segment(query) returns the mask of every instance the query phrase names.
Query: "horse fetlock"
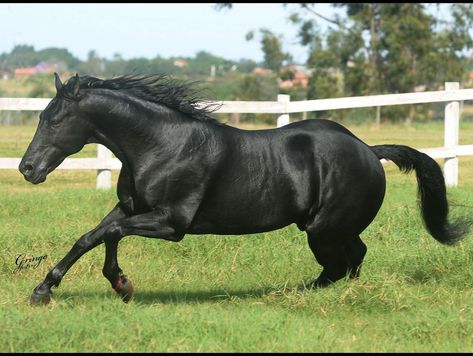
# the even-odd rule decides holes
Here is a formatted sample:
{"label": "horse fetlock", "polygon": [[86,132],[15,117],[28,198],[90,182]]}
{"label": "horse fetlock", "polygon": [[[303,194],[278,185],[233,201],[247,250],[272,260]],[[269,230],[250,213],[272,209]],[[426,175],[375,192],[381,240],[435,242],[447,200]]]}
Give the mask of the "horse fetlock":
{"label": "horse fetlock", "polygon": [[52,287],[53,286],[57,287],[59,286],[63,276],[63,274],[59,269],[55,268],[54,267],[48,274],[46,279]]}
{"label": "horse fetlock", "polygon": [[[103,276],[107,279],[113,284],[114,277],[117,275],[116,271],[114,271],[108,268],[104,267],[102,270],[102,272]],[[113,288],[113,285],[112,286]]]}
{"label": "horse fetlock", "polygon": [[104,266],[102,270],[103,276],[108,280],[109,280],[113,288],[118,285],[119,281],[119,279],[124,276],[123,275],[122,270],[117,266]]}

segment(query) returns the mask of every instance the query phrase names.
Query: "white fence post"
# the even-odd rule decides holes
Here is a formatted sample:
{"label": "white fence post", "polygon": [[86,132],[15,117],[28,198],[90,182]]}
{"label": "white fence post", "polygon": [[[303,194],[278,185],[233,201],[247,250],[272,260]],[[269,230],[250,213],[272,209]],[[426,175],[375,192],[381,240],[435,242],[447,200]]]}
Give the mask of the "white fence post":
{"label": "white fence post", "polygon": [[[444,119],[445,124],[444,133],[444,148],[453,148],[459,145],[459,124],[460,114],[458,101],[449,102],[445,107],[445,115]],[[447,186],[458,186],[458,158],[456,155],[453,157],[445,158],[444,165],[444,172],[445,182]],[[459,90],[459,82],[445,82],[445,91],[455,90]]]}
{"label": "white fence post", "polygon": [[[277,126],[278,128],[285,125],[289,124],[290,120],[289,114],[287,113],[280,115],[277,120]],[[277,97],[277,101],[281,103],[289,103],[290,101],[290,95],[280,94]],[[287,107],[285,111],[288,112]]]}
{"label": "white fence post", "polygon": [[[112,173],[111,169],[98,169],[97,172],[96,189],[102,189],[107,190],[111,188],[112,184],[111,183],[111,177]],[[100,159],[107,160],[112,158],[112,152],[107,148],[101,144],[97,144],[97,158]]]}

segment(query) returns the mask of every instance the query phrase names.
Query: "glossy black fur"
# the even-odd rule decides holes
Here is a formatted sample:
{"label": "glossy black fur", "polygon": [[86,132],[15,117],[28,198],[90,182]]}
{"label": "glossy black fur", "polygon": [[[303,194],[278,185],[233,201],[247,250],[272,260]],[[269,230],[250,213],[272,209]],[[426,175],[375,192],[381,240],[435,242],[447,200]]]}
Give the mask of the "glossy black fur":
{"label": "glossy black fur", "polygon": [[19,167],[25,178],[35,184],[42,182],[66,157],[81,150],[85,144],[95,142],[107,146],[123,163],[117,186],[118,204],[97,227],[80,238],[65,257],[48,273],[44,281],[35,288],[31,301],[35,303],[48,303],[52,286],[58,286],[65,273],[83,254],[102,243],[107,247],[103,273],[124,300],[129,300],[133,292],[131,282],[123,274],[117,263],[117,244],[126,235],[137,235],[179,242],[187,234],[250,234],[278,229],[293,223],[307,233],[309,245],[316,259],[324,267],[321,274],[310,286],[324,286],[346,276],[356,277],[367,249],[359,236],[375,217],[382,203],[385,192],[385,177],[380,158],[390,159],[406,172],[413,169],[417,172],[423,215],[428,231],[440,242],[450,244],[460,239],[467,231],[461,224],[451,225],[447,222],[448,207],[442,171],[434,160],[412,148],[396,145],[368,146],[339,124],[325,120],[307,120],[293,123],[277,129],[246,131],[221,124],[211,117],[213,105],[205,105],[190,85],[174,81],[164,76],[129,76],[106,80],[89,77],[73,77],[63,85],[56,74],[57,94],[41,114],[37,131]]}

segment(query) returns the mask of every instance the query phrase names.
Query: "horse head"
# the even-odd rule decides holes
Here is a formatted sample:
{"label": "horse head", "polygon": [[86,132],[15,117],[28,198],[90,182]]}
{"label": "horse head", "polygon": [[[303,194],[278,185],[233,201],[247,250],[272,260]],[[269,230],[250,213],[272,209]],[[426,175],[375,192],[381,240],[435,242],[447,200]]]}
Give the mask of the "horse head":
{"label": "horse head", "polygon": [[37,184],[45,181],[47,175],[63,162],[66,157],[81,150],[91,135],[91,128],[79,110],[79,102],[81,98],[79,76],[77,75],[64,84],[61,81],[57,73],[55,73],[55,84],[57,92],[55,96],[41,113],[39,123],[35,134],[29,146],[20,163],[19,168],[25,179],[33,184]]}

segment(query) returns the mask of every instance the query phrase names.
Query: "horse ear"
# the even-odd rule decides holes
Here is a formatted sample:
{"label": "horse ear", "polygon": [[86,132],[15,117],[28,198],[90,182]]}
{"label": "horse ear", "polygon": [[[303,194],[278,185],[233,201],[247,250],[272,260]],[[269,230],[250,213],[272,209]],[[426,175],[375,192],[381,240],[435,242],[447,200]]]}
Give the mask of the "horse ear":
{"label": "horse ear", "polygon": [[58,92],[62,89],[63,85],[60,79],[58,74],[55,72],[54,71],[55,79],[55,85],[57,92]]}
{"label": "horse ear", "polygon": [[73,91],[73,95],[77,97],[79,93],[80,87],[80,82],[78,73],[76,73],[74,86]]}

